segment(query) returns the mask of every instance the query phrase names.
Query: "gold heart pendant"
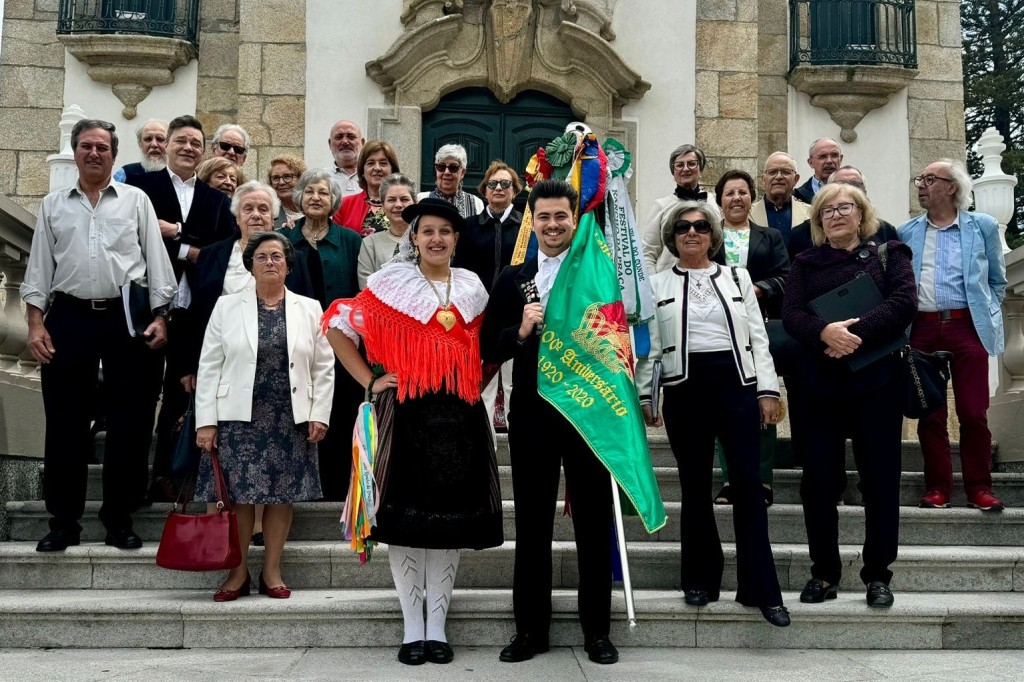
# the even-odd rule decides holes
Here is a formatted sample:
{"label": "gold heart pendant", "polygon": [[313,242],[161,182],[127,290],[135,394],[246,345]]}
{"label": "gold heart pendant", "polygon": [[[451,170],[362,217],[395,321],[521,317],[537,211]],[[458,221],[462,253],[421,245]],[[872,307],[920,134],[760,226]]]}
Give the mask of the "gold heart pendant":
{"label": "gold heart pendant", "polygon": [[437,312],[436,317],[437,321],[444,327],[446,332],[450,332],[456,323],[456,316],[450,310],[442,309]]}

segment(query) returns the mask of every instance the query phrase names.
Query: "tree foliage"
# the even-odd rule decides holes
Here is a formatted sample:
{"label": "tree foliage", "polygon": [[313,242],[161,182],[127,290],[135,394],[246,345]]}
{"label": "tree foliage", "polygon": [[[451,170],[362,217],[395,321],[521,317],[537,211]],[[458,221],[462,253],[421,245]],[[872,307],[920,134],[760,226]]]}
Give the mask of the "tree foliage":
{"label": "tree foliage", "polygon": [[[981,160],[974,151],[974,146],[986,128],[993,126],[1001,133],[1007,146],[1004,153],[1003,170],[1020,178],[1024,168],[1024,0],[960,0],[963,52],[964,99],[969,168],[975,176],[982,172]],[[1024,186],[1019,182],[1015,190],[1015,215],[1008,226],[1007,239],[1012,247],[1024,244],[1021,228],[1024,224]]]}

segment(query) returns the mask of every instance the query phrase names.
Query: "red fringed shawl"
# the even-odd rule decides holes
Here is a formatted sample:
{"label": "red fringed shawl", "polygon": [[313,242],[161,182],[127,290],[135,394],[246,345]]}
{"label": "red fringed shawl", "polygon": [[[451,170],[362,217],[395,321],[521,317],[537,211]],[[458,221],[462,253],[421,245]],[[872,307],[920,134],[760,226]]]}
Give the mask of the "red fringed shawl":
{"label": "red fringed shawl", "polygon": [[324,314],[322,323],[325,333],[330,319],[339,314],[345,314],[344,308],[348,307],[348,323],[363,337],[369,362],[382,364],[386,371],[396,373],[398,382],[398,399],[401,403],[408,397],[416,398],[427,393],[445,391],[454,393],[467,402],[474,403],[480,398],[480,384],[482,377],[479,342],[479,334],[483,316],[478,314],[470,324],[466,323],[460,311],[453,304],[450,309],[456,315],[456,324],[449,332],[432,316],[426,325],[384,303],[369,289],[365,289],[354,298],[335,301]]}

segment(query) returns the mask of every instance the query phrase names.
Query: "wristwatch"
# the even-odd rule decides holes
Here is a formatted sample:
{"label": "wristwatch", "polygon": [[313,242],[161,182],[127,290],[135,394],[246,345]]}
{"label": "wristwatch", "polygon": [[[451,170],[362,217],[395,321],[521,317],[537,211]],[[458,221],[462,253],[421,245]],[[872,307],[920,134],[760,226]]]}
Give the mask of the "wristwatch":
{"label": "wristwatch", "polygon": [[182,235],[183,228],[181,222],[177,222],[176,225],[177,231],[175,237],[175,239],[180,239]]}
{"label": "wristwatch", "polygon": [[164,305],[157,308],[152,311],[154,318],[163,318],[165,321],[169,319],[170,315],[170,309],[168,305]]}

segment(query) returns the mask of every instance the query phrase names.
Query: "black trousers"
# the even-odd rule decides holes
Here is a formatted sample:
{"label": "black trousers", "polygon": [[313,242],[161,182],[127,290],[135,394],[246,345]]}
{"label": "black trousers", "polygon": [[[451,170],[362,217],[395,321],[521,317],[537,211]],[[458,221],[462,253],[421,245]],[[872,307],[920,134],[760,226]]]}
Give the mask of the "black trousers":
{"label": "black trousers", "polygon": [[97,395],[96,378],[101,359],[103,364],[107,422],[107,434],[103,464],[103,502],[99,516],[107,530],[132,529],[132,514],[145,500],[154,386],[145,369],[152,361],[152,353],[140,338],[129,337],[122,307],[118,304],[105,311],[97,311],[58,295],[46,315],[45,324],[56,351],[51,361],[41,366],[41,383],[46,420],[44,458],[44,495],[51,529],[78,533],[85,503],[88,467],[91,451],[90,420]]}
{"label": "black trousers", "polygon": [[[149,381],[155,387],[147,430],[153,431],[153,414],[156,414],[155,405],[157,398],[160,397],[160,409],[156,419],[156,442],[153,462],[152,479],[171,478],[171,467],[179,435],[176,429],[179,420],[186,411],[189,398],[181,382],[181,373],[166,361],[166,347],[155,352],[151,361]],[[170,344],[180,342],[177,333],[179,327],[172,322],[168,331]],[[180,485],[183,481],[180,476],[176,482]]]}
{"label": "black trousers", "polygon": [[552,407],[537,396],[517,393],[508,418],[510,448],[515,507],[516,544],[513,595],[513,603],[517,632],[547,640],[551,620],[552,566],[552,541],[560,468],[564,468],[576,541],[579,577],[578,600],[580,622],[585,636],[608,635],[610,620],[612,565],[612,507],[610,474],[571,425]]}
{"label": "black trousers", "polygon": [[859,575],[865,584],[878,580],[888,584],[892,576],[889,566],[897,558],[899,526],[899,487],[901,472],[902,387],[900,372],[894,371],[888,381],[867,391],[833,386],[827,392],[808,386],[807,450],[801,483],[801,492],[813,577],[832,584],[839,584],[842,570],[838,542],[838,515],[835,492],[845,478],[845,439],[849,433],[859,474],[865,514],[865,541],[862,554],[865,563]]}
{"label": "black trousers", "polygon": [[736,600],[747,606],[777,606],[783,603],[768,535],[767,516],[759,472],[760,446],[760,412],[755,387],[740,384],[732,352],[690,353],[687,381],[664,389],[663,414],[670,445],[676,459],[682,492],[681,517],[681,585],[683,590],[703,589],[716,598],[720,591],[724,566],[724,558],[711,499],[712,477],[716,437],[722,444],[734,493],[733,516],[737,553],[738,590]]}

